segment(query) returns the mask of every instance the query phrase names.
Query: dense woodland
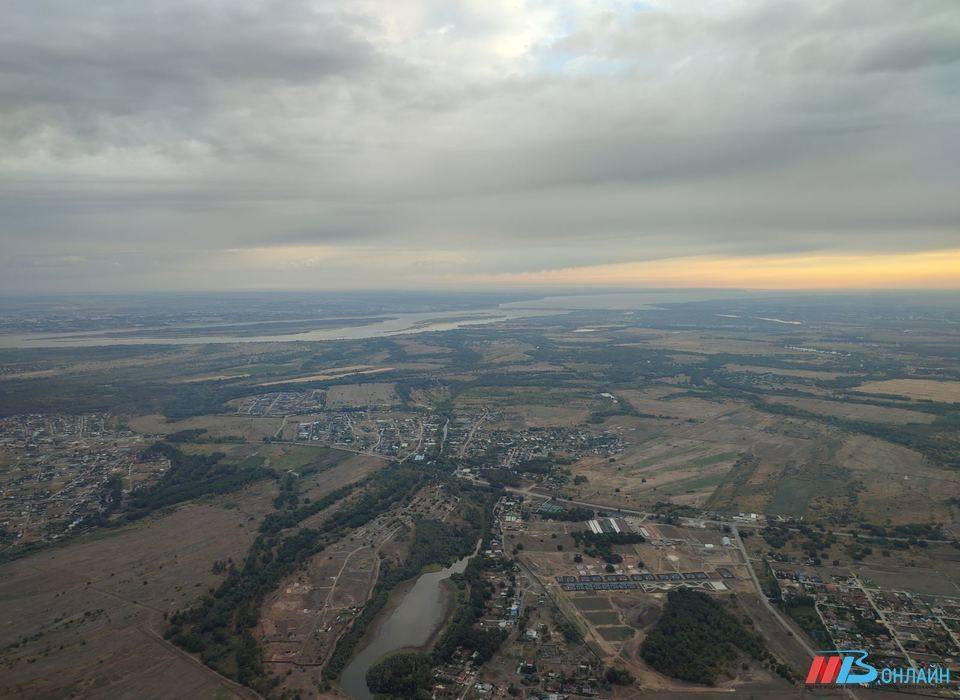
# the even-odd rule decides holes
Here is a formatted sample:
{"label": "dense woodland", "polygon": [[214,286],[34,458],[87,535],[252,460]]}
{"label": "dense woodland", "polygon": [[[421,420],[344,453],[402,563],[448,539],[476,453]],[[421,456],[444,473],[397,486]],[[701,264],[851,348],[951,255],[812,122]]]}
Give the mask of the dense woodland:
{"label": "dense woodland", "polygon": [[414,700],[432,697],[427,689],[431,679],[433,666],[428,654],[416,652],[401,652],[388,656],[370,668],[366,676],[367,687],[373,692],[387,697]]}
{"label": "dense woodland", "polygon": [[619,563],[623,558],[612,550],[615,545],[639,544],[646,541],[644,537],[638,533],[623,532],[595,533],[589,530],[580,530],[570,533],[578,546],[583,548],[585,554],[592,557],[600,558],[609,563]]}
{"label": "dense woodland", "polygon": [[657,671],[681,680],[713,686],[731,671],[735,662],[743,655],[758,659],[765,657],[764,646],[759,637],[745,629],[719,602],[700,592],[679,587],[669,592],[662,616],[643,642],[640,656]]}
{"label": "dense woodland", "polygon": [[594,518],[595,514],[592,509],[580,507],[569,507],[556,511],[539,512],[538,515],[544,519],[571,522],[582,522]]}

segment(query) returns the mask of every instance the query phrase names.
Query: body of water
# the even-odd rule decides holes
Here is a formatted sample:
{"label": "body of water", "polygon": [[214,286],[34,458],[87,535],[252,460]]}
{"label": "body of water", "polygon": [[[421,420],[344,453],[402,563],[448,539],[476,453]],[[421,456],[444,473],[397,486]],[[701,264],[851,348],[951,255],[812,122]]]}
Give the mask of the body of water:
{"label": "body of water", "polygon": [[91,347],[121,345],[187,345],[237,343],[348,340],[434,331],[444,331],[472,325],[500,322],[519,318],[554,315],[561,312],[552,310],[511,308],[499,307],[485,310],[394,314],[388,319],[373,319],[368,323],[358,323],[346,327],[322,328],[301,332],[268,335],[190,334],[188,328],[170,328],[168,338],[155,334],[136,335],[137,329],[117,329],[89,332],[9,334],[0,335],[0,348]]}
{"label": "body of water", "polygon": [[341,687],[349,696],[358,700],[371,700],[373,696],[366,684],[366,675],[369,668],[385,655],[406,647],[418,647],[425,644],[442,623],[446,613],[445,597],[440,584],[453,573],[463,573],[470,558],[466,557],[456,562],[451,566],[442,570],[421,575],[392,612],[374,628],[371,642],[352,659],[341,675]]}

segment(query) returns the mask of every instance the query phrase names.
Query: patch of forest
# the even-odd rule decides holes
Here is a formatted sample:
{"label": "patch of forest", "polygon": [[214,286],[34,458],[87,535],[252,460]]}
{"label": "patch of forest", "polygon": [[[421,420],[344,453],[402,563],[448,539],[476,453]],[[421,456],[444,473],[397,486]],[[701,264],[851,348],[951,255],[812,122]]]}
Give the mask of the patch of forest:
{"label": "patch of forest", "polygon": [[155,511],[204,496],[223,494],[238,490],[249,484],[259,480],[276,478],[276,472],[260,466],[246,467],[223,461],[225,454],[218,452],[207,454],[188,454],[167,443],[157,443],[144,452],[147,458],[163,457],[169,460],[171,465],[155,483],[137,490],[130,495],[120,521],[127,521],[139,519]]}
{"label": "patch of forest", "polygon": [[704,593],[683,588],[679,588],[669,592],[666,605],[661,617],[642,644],[640,652],[643,659],[659,672],[684,681],[712,686],[724,677],[731,675],[735,663],[743,654],[759,660],[767,655],[761,638],[743,627],[737,619],[718,602]]}

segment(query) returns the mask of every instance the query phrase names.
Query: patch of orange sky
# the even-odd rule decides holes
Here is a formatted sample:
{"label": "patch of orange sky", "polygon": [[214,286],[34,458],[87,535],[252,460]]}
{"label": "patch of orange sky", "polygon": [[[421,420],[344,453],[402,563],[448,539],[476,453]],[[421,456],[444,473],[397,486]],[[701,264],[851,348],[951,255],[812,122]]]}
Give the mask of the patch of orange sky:
{"label": "patch of orange sky", "polygon": [[886,288],[919,289],[960,289],[960,249],[910,253],[872,254],[832,254],[793,256],[715,257],[700,256],[555,269],[512,274],[487,275],[473,278],[475,282],[530,285],[636,285],[686,288],[701,287],[775,289],[882,289]]}

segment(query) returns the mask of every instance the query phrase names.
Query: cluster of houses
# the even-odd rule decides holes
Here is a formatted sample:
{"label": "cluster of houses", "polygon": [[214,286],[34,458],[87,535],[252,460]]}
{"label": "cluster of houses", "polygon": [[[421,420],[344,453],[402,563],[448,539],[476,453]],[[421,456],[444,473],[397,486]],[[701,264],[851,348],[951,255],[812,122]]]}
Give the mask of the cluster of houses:
{"label": "cluster of houses", "polygon": [[302,414],[316,412],[322,410],[325,402],[325,393],[322,389],[302,392],[270,392],[246,397],[239,402],[237,409],[238,415],[261,416],[281,416]]}
{"label": "cluster of houses", "polygon": [[170,465],[161,457],[144,458],[143,454],[144,440],[110,414],[50,415],[29,414],[0,418],[0,450],[14,467],[0,473],[0,547],[14,547],[36,542],[57,541],[98,516],[109,507],[108,483],[112,477],[121,477],[124,491],[155,478]]}

